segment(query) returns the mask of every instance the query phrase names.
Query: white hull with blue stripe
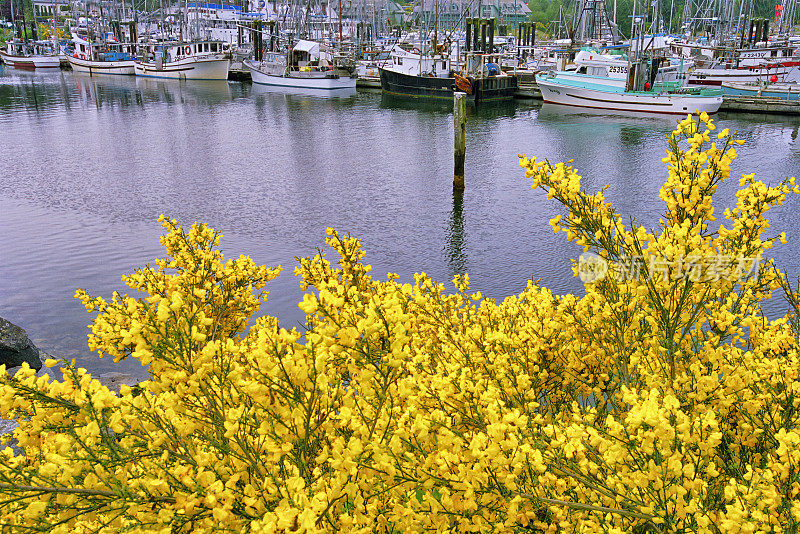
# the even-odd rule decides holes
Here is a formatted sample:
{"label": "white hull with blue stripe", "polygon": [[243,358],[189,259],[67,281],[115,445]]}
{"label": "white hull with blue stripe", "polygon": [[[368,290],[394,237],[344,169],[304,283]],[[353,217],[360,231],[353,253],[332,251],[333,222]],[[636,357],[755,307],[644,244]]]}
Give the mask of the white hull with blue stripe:
{"label": "white hull with blue stripe", "polygon": [[545,102],[549,103],[605,110],[682,115],[705,112],[710,114],[717,112],[722,103],[722,97],[720,89],[679,89],[672,84],[655,84],[654,90],[642,91],[626,91],[625,88],[608,83],[608,78],[585,75],[583,79],[574,76],[560,77],[558,72],[537,75],[537,82]]}

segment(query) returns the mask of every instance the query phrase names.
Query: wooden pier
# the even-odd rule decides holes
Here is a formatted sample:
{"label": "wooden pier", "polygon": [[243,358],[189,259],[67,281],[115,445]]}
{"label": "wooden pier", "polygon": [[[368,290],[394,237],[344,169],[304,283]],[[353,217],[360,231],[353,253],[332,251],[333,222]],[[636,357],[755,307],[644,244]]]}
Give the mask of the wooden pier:
{"label": "wooden pier", "polygon": [[727,112],[740,112],[770,114],[795,115],[800,115],[800,101],[771,97],[757,97],[725,95],[723,101],[720,111]]}
{"label": "wooden pier", "polygon": [[531,82],[524,82],[520,80],[518,83],[518,87],[514,97],[520,99],[542,99],[541,91],[535,81]]}
{"label": "wooden pier", "polygon": [[249,70],[245,68],[242,62],[232,62],[229,68],[228,75],[228,80],[234,81],[251,82],[251,75]]}
{"label": "wooden pier", "polygon": [[520,99],[541,99],[542,97],[541,92],[536,82],[535,76],[536,72],[524,71],[509,71],[517,76],[518,84],[517,90],[514,96]]}
{"label": "wooden pier", "polygon": [[359,76],[357,80],[356,87],[362,89],[381,89],[381,84],[379,76]]}

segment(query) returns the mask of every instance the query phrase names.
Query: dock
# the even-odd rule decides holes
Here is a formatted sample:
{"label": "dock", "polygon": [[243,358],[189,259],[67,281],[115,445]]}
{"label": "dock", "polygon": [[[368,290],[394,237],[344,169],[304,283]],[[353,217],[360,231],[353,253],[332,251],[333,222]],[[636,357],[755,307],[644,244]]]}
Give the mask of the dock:
{"label": "dock", "polygon": [[535,81],[529,82],[518,81],[518,87],[514,97],[520,99],[542,99],[542,95],[541,91]]}
{"label": "dock", "polygon": [[362,89],[381,89],[381,84],[379,76],[359,76],[357,80],[356,87]]}
{"label": "dock", "polygon": [[725,95],[723,101],[720,111],[729,112],[740,112],[769,114],[800,115],[800,101],[771,97],[757,97]]}
{"label": "dock", "polygon": [[249,70],[244,66],[242,61],[232,61],[229,67],[228,74],[228,80],[235,81],[249,82],[252,81],[251,75]]}
{"label": "dock", "polygon": [[542,94],[536,82],[535,72],[524,72],[516,71],[515,74],[517,77],[518,83],[518,87],[514,97],[520,99],[542,99]]}

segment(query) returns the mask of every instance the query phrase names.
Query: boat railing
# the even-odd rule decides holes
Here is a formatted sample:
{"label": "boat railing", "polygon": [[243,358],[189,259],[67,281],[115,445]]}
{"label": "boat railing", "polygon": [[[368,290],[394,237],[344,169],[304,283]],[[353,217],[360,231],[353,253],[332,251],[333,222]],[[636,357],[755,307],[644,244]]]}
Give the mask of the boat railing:
{"label": "boat railing", "polygon": [[703,87],[681,86],[676,92],[682,94],[698,96],[723,96],[723,91],[721,87]]}

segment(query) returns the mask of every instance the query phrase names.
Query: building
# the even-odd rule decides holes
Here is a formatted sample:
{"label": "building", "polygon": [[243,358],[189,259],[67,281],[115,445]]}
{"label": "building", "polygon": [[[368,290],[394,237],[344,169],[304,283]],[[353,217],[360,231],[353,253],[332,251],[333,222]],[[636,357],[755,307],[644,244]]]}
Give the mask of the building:
{"label": "building", "polygon": [[443,28],[462,27],[465,18],[479,17],[486,19],[495,19],[500,34],[506,33],[503,29],[511,28],[512,33],[515,22],[529,22],[531,11],[527,4],[521,0],[488,0],[478,4],[464,0],[420,0],[420,4],[414,8],[417,20],[431,24],[438,20],[439,26]]}
{"label": "building", "polygon": [[67,16],[71,9],[71,4],[69,0],[33,0],[33,9],[35,17],[40,18],[52,18],[55,13],[58,16]]}

